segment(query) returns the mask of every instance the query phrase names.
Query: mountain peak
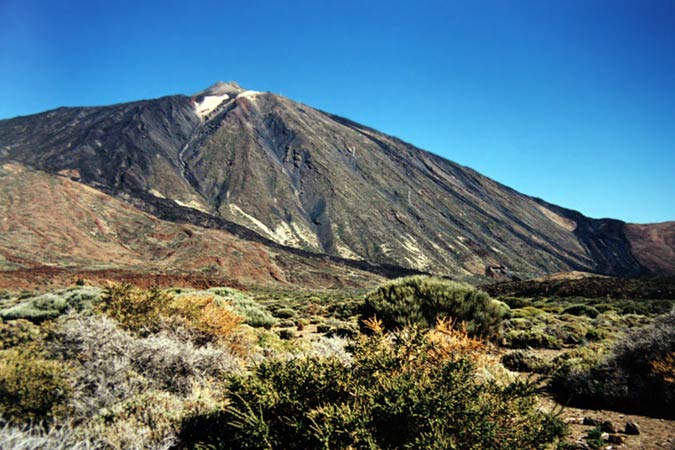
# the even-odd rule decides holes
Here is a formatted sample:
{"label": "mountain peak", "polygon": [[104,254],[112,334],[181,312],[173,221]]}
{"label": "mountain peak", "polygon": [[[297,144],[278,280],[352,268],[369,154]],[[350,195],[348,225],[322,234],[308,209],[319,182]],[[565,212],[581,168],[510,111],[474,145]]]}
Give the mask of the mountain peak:
{"label": "mountain peak", "polygon": [[242,92],[246,91],[240,86],[236,82],[232,81],[227,82],[217,81],[216,83],[206,89],[195,94],[194,97],[198,98],[208,96],[221,96],[226,95],[231,96],[235,96]]}

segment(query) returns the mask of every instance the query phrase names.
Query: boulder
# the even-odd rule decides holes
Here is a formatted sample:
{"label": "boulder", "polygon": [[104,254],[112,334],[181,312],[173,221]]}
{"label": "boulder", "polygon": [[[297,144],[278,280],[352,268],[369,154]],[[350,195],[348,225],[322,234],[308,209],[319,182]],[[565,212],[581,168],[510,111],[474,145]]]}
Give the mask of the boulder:
{"label": "boulder", "polygon": [[626,438],[624,436],[617,434],[613,434],[608,436],[607,442],[614,444],[622,444],[624,443]]}
{"label": "boulder", "polygon": [[625,426],[624,433],[628,435],[638,435],[640,434],[640,430],[639,425],[635,422],[631,420],[632,421],[627,421]]}
{"label": "boulder", "polygon": [[610,421],[603,421],[601,425],[601,429],[602,431],[607,433],[614,434],[618,432],[618,431],[614,424]]}
{"label": "boulder", "polygon": [[592,426],[599,426],[602,422],[589,416],[587,416],[583,418],[583,422],[582,423],[583,425]]}

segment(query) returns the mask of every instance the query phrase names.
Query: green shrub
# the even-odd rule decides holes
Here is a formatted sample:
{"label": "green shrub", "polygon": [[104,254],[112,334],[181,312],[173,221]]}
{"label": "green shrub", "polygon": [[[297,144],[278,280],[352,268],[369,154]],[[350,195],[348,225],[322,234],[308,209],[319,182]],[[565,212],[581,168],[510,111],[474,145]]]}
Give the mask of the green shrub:
{"label": "green shrub", "polygon": [[540,307],[543,312],[551,313],[556,315],[561,314],[564,308],[562,306],[558,305],[546,305],[541,307]]}
{"label": "green shrub", "polygon": [[[620,303],[621,314],[636,314],[648,316],[652,313],[650,305],[646,303],[642,303],[634,301],[625,301]],[[662,302],[663,305],[666,302]]]}
{"label": "green shrub", "polygon": [[507,305],[512,309],[522,308],[527,306],[531,303],[529,299],[522,298],[518,297],[499,297],[498,299],[503,302]]}
{"label": "green shrub", "polygon": [[333,330],[333,335],[343,337],[351,338],[355,338],[359,334],[359,330],[357,325],[349,322],[341,322],[336,324]]}
{"label": "green shrub", "polygon": [[520,372],[545,373],[549,371],[550,365],[543,359],[531,353],[522,351],[513,351],[502,356],[501,361],[502,363],[507,369]]}
{"label": "green shrub", "polygon": [[607,303],[598,303],[593,305],[599,312],[600,313],[604,313],[610,311],[617,311],[617,307],[615,304]]}
{"label": "green shrub", "polygon": [[68,398],[71,389],[67,379],[68,369],[62,362],[45,359],[39,355],[18,349],[0,350],[0,415],[22,422],[27,422],[35,420],[49,420],[63,406]]}
{"label": "green shrub", "polygon": [[603,432],[600,427],[595,427],[589,431],[587,435],[586,442],[592,450],[597,450],[601,449],[605,447],[606,443],[602,436]]}
{"label": "green shrub", "polygon": [[587,345],[578,347],[560,354],[551,361],[551,366],[557,370],[565,367],[577,369],[584,367],[589,368],[597,364],[606,352],[605,346],[597,345]]}
{"label": "green shrub", "polygon": [[19,303],[9,308],[0,310],[0,317],[6,320],[23,319],[36,323],[55,318],[68,312],[81,312],[90,308],[91,304],[99,298],[101,291],[99,288],[84,286],[80,286],[71,288],[18,299]]}
{"label": "green shrub", "polygon": [[538,348],[559,349],[563,346],[558,338],[539,330],[511,330],[502,338],[502,345],[509,348],[519,349],[532,348]]}
{"label": "green shrub", "polygon": [[[502,322],[502,345],[513,348],[559,348],[563,345],[572,346],[582,345],[589,341],[605,339],[609,334],[609,330],[617,332],[623,327],[618,323],[622,319],[618,316],[612,317],[603,314],[594,319],[583,316],[578,316],[566,314],[559,315],[540,311],[539,314],[527,314],[523,317],[513,317]],[[513,310],[513,316],[522,316],[521,311],[527,308]]]}
{"label": "green shrub", "polygon": [[208,414],[195,415],[184,421],[179,436],[181,448],[193,448],[199,445],[216,449],[307,449],[352,448],[389,449],[417,448],[528,449],[546,448],[564,434],[564,424],[554,416],[538,409],[535,394],[538,388],[534,383],[520,381],[508,384],[479,381],[476,364],[467,354],[437,351],[439,346],[417,330],[405,329],[395,335],[363,337],[352,345],[353,360],[349,366],[335,357],[321,358],[268,359],[262,362],[248,376],[236,376],[229,379],[230,407]]}
{"label": "green shrub", "polygon": [[278,324],[278,320],[268,311],[255,303],[245,304],[233,302],[232,306],[235,311],[244,318],[244,323],[252,327],[269,329]]}
{"label": "green shrub", "polygon": [[329,336],[356,337],[359,333],[358,326],[352,322],[351,322],[330,318],[317,325],[317,332],[324,335]]}
{"label": "green shrub", "polygon": [[317,325],[317,332],[321,334],[327,334],[331,332],[332,330],[331,326],[326,324],[319,324],[321,325]]}
{"label": "green shrub", "polygon": [[565,344],[572,345],[578,345],[583,343],[586,341],[586,337],[588,330],[587,326],[583,323],[573,321],[571,322],[565,322],[556,327],[555,331],[551,330],[554,336]]}
{"label": "green shrub", "polygon": [[226,298],[230,298],[238,296],[245,296],[242,292],[236,289],[227,287],[214,287],[207,290],[211,293]]}
{"label": "green shrub", "polygon": [[620,316],[619,323],[624,327],[630,329],[637,329],[648,325],[653,322],[649,317],[642,315],[630,313]]}
{"label": "green shrub", "polygon": [[278,326],[282,328],[286,328],[293,327],[296,325],[296,321],[291,319],[283,319],[278,322]]}
{"label": "green shrub", "polygon": [[230,303],[235,312],[244,319],[244,323],[253,327],[260,327],[269,329],[277,324],[278,320],[265,308],[259,304],[250,296],[235,289],[219,287],[220,288],[212,288],[207,291],[214,294]]}
{"label": "green shrub", "polygon": [[545,313],[542,309],[532,306],[526,306],[521,308],[515,309],[512,312],[512,317],[517,318],[530,318],[535,317],[541,315]]}
{"label": "green shrub", "polygon": [[274,311],[274,316],[281,319],[289,319],[295,317],[297,313],[293,308],[285,307],[278,309]]}
{"label": "green shrub", "polygon": [[582,304],[575,304],[577,305],[572,305],[565,308],[562,312],[564,314],[568,314],[578,316],[586,316],[591,318],[595,318],[599,315],[599,311],[594,307]]}
{"label": "green shrub", "polygon": [[386,329],[395,330],[411,324],[425,328],[433,327],[437,319],[448,317],[465,323],[468,331],[473,335],[492,335],[496,333],[500,321],[508,307],[504,304],[491,299],[487,294],[467,284],[430,277],[420,276],[413,276],[392,281],[383,285],[365,297],[365,302],[361,310],[361,319],[364,320],[374,316],[382,320]]}
{"label": "green shrub", "polygon": [[516,317],[509,318],[511,319],[505,320],[502,324],[505,330],[513,329],[517,329],[524,330],[531,329],[535,324],[538,321],[534,319]]}
{"label": "green shrub", "polygon": [[577,365],[563,364],[551,379],[549,387],[558,398],[571,404],[596,408],[604,407],[629,411],[637,411],[669,417],[675,417],[675,411],[672,406],[675,402],[675,327],[675,309],[670,314],[660,317],[648,326],[631,332],[616,343],[609,357],[602,360]]}
{"label": "green shrub", "polygon": [[331,304],[328,307],[328,314],[333,317],[344,320],[348,319],[353,316],[358,315],[362,307],[363,303],[363,299],[358,299],[346,298],[348,299],[341,300]]}
{"label": "green shrub", "polygon": [[296,336],[294,331],[289,329],[282,329],[278,331],[278,333],[279,337],[283,340],[291,340],[295,338]]}
{"label": "green shrub", "polygon": [[595,341],[600,341],[605,339],[608,337],[608,333],[604,330],[599,329],[594,327],[590,327],[587,331],[585,335],[585,339],[592,342]]}

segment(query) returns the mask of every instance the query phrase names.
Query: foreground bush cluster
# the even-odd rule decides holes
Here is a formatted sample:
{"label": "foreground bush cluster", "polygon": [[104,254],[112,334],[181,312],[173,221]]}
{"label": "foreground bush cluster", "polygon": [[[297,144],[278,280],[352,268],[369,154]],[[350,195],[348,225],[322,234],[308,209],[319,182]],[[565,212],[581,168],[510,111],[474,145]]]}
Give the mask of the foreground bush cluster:
{"label": "foreground bush cluster", "polygon": [[229,377],[226,383],[231,402],[228,407],[210,414],[190,417],[183,425],[181,441],[185,449],[199,445],[219,449],[239,448],[246,449],[318,449],[341,448],[394,449],[450,449],[454,448],[499,449],[542,448],[564,436],[564,425],[553,415],[536,409],[536,383],[502,380],[498,374],[483,373],[484,378],[478,377],[478,365],[485,371],[490,367],[479,362],[481,343],[441,322],[434,331],[424,332],[417,328],[405,328],[395,333],[382,334],[378,324],[373,336],[358,338],[350,347],[353,360],[347,365],[335,358],[299,358],[288,360],[270,359],[256,366],[250,374]]}
{"label": "foreground bush cluster", "polygon": [[[358,298],[349,292],[333,299],[315,292],[291,292],[251,294],[228,288],[144,290],[122,285],[101,289],[84,286],[43,294],[0,295],[0,449],[64,448],[89,449],[253,448],[316,449],[481,448],[519,449],[556,448],[566,431],[558,417],[540,409],[536,394],[547,387],[561,402],[633,410],[640,407],[650,413],[669,417],[675,397],[675,311],[654,320],[650,316],[663,307],[663,299],[649,306],[649,315],[635,314],[626,301],[506,297],[497,301],[469,285],[428,277],[410,277],[392,281]],[[507,370],[545,374],[547,386]],[[557,348],[555,358],[545,358],[531,348]],[[494,353],[495,345],[513,349],[499,357]]]}
{"label": "foreground bush cluster", "polygon": [[[244,371],[247,358],[254,357],[255,332],[242,326],[244,319],[219,295],[207,292],[176,295],[157,290],[144,291],[126,285],[100,290],[80,288],[25,298],[5,310],[26,317],[0,323],[0,420],[4,429],[0,442],[0,448],[168,448],[174,444],[182,419],[191,414],[204,413],[221,406],[225,400],[220,380],[228,374]],[[97,294],[85,297],[79,293],[83,292]]]}
{"label": "foreground bush cluster", "polygon": [[[424,326],[415,323],[416,312],[403,320],[405,326],[388,328],[379,318],[368,319],[369,336],[350,330],[351,340],[343,337],[322,338],[311,342],[284,341],[267,328],[296,316],[296,309],[276,307],[272,314],[250,297],[231,289],[146,291],[126,286],[113,286],[102,291],[86,287],[8,300],[0,308],[6,321],[0,323],[0,448],[160,449],[179,448],[459,448],[542,448],[562,437],[564,428],[556,417],[536,409],[536,385],[514,381],[500,365],[486,355],[485,343],[470,336],[492,333],[502,314],[489,298],[464,286],[444,282],[437,302],[424,305]],[[360,307],[351,306],[337,310],[336,327],[346,327],[349,311],[358,312]],[[439,289],[438,280],[415,280],[419,285]]]}

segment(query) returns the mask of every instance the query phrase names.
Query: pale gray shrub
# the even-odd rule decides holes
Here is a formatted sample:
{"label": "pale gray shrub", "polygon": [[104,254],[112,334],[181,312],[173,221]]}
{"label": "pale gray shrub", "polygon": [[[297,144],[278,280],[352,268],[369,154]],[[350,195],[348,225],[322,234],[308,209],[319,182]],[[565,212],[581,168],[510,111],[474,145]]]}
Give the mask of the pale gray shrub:
{"label": "pale gray shrub", "polygon": [[199,347],[166,331],[144,338],[133,335],[119,328],[111,318],[96,316],[71,318],[65,321],[55,334],[52,350],[55,356],[70,362],[75,365],[72,404],[79,417],[87,417],[122,400],[150,389],[158,389],[180,394],[188,393],[194,382],[226,373],[241,370],[241,361],[224,347],[210,345]]}
{"label": "pale gray shrub", "polygon": [[173,392],[184,393],[188,392],[194,380],[201,380],[205,378],[211,378],[229,372],[239,371],[242,366],[240,360],[223,347],[211,344],[201,347],[197,347],[189,341],[182,341],[174,339],[169,333],[163,331],[158,334],[139,340],[139,344],[132,353],[132,361],[135,368],[153,383],[157,387]]}
{"label": "pale gray shrub", "polygon": [[125,400],[104,411],[101,415],[92,419],[85,427],[89,436],[96,436],[97,440],[104,443],[107,449],[156,449],[156,450],[173,448],[177,441],[177,435],[185,418],[198,414],[207,414],[221,410],[226,406],[224,384],[216,382],[207,382],[203,384],[194,384],[190,395],[180,396],[163,391],[150,390]]}
{"label": "pale gray shrub", "polygon": [[133,369],[129,350],[134,346],[134,337],[119,328],[112,319],[105,317],[85,317],[66,320],[57,331],[52,350],[56,356],[74,364],[73,381],[74,389],[71,402],[77,417],[87,417],[122,400],[145,390],[149,383]]}
{"label": "pale gray shrub", "polygon": [[311,342],[311,346],[308,352],[309,356],[323,358],[336,358],[346,366],[350,366],[353,361],[353,356],[346,350],[349,343],[347,338],[336,336],[327,337],[322,335],[321,337]]}
{"label": "pale gray shrub", "polygon": [[69,424],[63,424],[55,425],[47,429],[37,426],[19,426],[11,424],[4,424],[0,429],[0,449],[7,450],[96,450],[103,447],[79,435],[81,434]]}

